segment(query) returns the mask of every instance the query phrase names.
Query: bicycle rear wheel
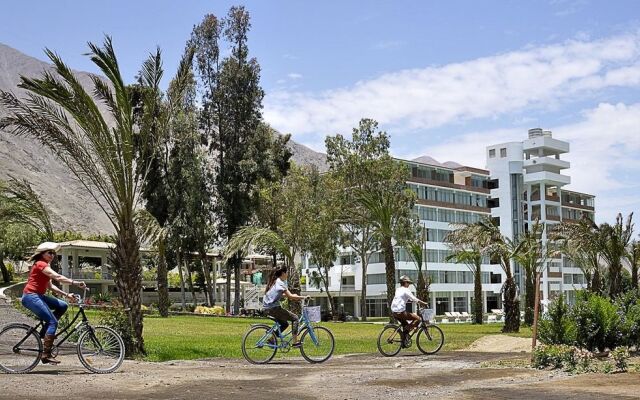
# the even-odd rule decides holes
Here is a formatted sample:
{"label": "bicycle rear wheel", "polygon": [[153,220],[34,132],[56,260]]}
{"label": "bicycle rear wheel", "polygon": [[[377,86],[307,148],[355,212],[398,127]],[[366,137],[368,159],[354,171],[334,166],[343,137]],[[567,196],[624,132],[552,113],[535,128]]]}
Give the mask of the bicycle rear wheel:
{"label": "bicycle rear wheel", "polygon": [[308,361],[312,363],[322,363],[331,357],[335,347],[335,341],[333,335],[329,329],[320,326],[312,327],[313,331],[313,335],[309,329],[305,329],[300,339],[301,343],[300,351],[303,357]]}
{"label": "bicycle rear wheel", "polygon": [[101,326],[89,327],[81,334],[77,344],[77,351],[78,357],[83,366],[93,373],[102,374],[111,373],[117,370],[121,365],[125,356],[125,348],[123,340],[117,332],[110,328]]}
{"label": "bicycle rear wheel", "polygon": [[402,338],[399,326],[395,325],[388,325],[383,328],[382,332],[378,336],[377,346],[380,353],[385,356],[389,357],[397,355],[400,351],[402,347]]}
{"label": "bicycle rear wheel", "polygon": [[248,362],[255,364],[266,364],[274,358],[278,348],[278,343],[276,335],[272,332],[270,327],[259,325],[251,328],[244,336],[242,342],[242,351],[245,358]]}
{"label": "bicycle rear wheel", "polygon": [[11,324],[0,330],[0,370],[8,373],[15,374],[26,373],[34,369],[40,361],[43,349],[42,341],[39,336],[35,331],[30,331],[31,327],[21,324]]}
{"label": "bicycle rear wheel", "polygon": [[421,327],[416,340],[417,346],[422,353],[427,354],[435,354],[441,349],[444,344],[444,333],[438,326],[434,325],[428,325]]}

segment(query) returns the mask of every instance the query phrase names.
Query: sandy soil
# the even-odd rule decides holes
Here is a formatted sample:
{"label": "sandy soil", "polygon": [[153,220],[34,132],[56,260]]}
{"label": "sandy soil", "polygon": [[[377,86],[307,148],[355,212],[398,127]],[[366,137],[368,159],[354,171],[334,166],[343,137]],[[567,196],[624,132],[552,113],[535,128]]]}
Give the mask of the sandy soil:
{"label": "sandy soil", "polygon": [[523,358],[522,354],[494,354],[475,352],[448,352],[428,357],[407,351],[393,358],[370,355],[338,356],[321,365],[312,365],[299,358],[280,358],[265,366],[252,366],[241,360],[212,360],[153,363],[126,361],[120,370],[111,375],[93,375],[84,370],[69,350],[58,357],[64,362],[59,367],[41,366],[28,375],[0,375],[0,399],[66,398],[144,399],[240,399],[244,400],[265,399],[363,399],[420,398],[447,399],[451,398],[476,399],[491,397],[496,399],[533,398],[563,399],[567,398],[594,399],[606,395],[612,398],[635,399],[640,391],[640,373],[570,376],[560,372],[541,371],[524,368],[487,368],[480,365],[485,361],[515,360]]}
{"label": "sandy soil", "polygon": [[484,352],[514,353],[527,352],[531,352],[531,338],[526,338],[514,337],[506,335],[488,335],[478,339],[463,351]]}

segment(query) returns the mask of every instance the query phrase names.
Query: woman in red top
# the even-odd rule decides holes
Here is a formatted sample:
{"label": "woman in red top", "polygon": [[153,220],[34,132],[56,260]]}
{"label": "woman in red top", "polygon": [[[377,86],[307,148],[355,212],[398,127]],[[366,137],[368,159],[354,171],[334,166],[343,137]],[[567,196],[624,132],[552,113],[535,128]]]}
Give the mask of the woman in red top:
{"label": "woman in red top", "polygon": [[60,364],[52,357],[51,352],[59,319],[66,311],[68,306],[66,302],[45,294],[48,289],[58,295],[73,300],[73,295],[64,291],[52,284],[51,279],[83,288],[87,285],[81,281],[76,281],[56,273],[49,265],[60,248],[59,244],[51,242],[46,242],[39,245],[35,253],[31,256],[30,261],[35,261],[30,271],[27,283],[23,291],[22,304],[39,318],[45,322],[44,331],[44,349],[42,363]]}

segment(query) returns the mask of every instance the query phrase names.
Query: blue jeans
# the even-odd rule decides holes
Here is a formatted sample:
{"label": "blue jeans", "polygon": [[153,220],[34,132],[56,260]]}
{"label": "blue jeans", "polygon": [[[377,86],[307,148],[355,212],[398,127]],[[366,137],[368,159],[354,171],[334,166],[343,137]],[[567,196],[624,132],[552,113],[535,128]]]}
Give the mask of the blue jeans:
{"label": "blue jeans", "polygon": [[29,293],[31,294],[23,294],[22,299],[22,305],[34,313],[37,317],[45,322],[46,331],[46,335],[55,335],[58,324],[58,320],[66,311],[68,307],[67,303],[51,296]]}

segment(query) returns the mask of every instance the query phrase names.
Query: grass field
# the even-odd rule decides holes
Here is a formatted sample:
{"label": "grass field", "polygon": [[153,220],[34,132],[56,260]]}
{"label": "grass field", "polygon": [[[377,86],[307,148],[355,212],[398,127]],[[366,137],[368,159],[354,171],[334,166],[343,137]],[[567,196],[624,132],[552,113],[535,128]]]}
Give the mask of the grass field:
{"label": "grass field", "polygon": [[[228,358],[242,358],[241,347],[241,338],[251,323],[269,323],[270,321],[262,319],[234,318],[219,318],[188,316],[175,316],[165,319],[154,316],[146,316],[144,323],[144,334],[147,353],[146,359],[150,361],[162,361],[184,359],[195,359],[219,357]],[[377,351],[376,344],[377,337],[383,325],[362,323],[321,323],[333,332],[336,342],[335,354],[370,353]],[[445,350],[453,350],[466,347],[481,336],[500,333],[501,324],[494,324],[477,326],[469,324],[446,324],[441,326],[445,333]],[[530,329],[524,327],[517,336],[530,337],[531,333]],[[299,356],[299,351],[291,351],[292,355]]]}

